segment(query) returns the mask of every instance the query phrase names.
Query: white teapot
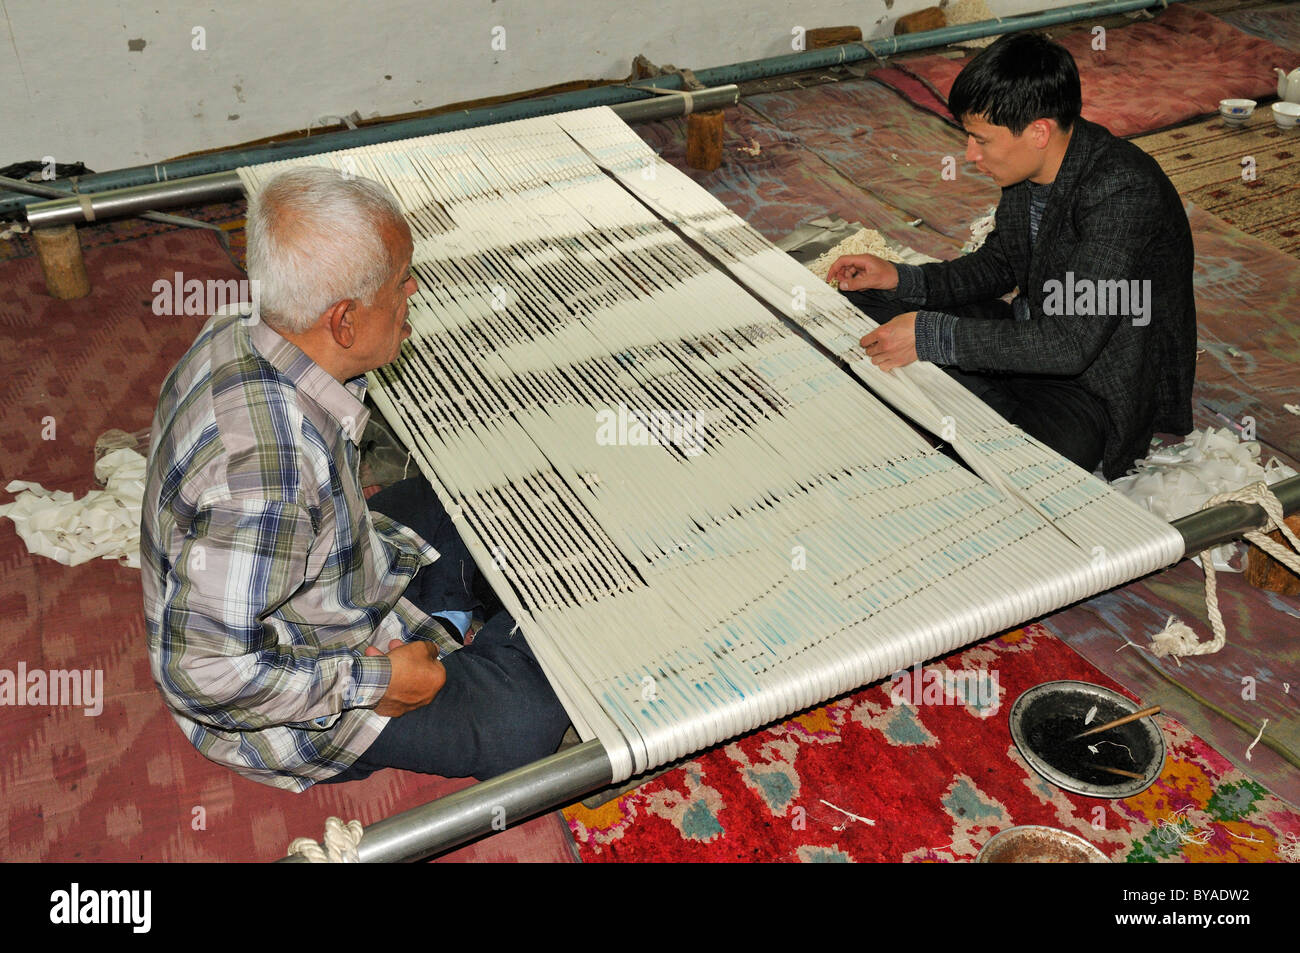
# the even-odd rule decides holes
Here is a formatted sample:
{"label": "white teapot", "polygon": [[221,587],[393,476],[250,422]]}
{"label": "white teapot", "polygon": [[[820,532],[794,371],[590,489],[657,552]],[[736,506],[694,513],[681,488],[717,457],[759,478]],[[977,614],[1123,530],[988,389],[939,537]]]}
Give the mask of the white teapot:
{"label": "white teapot", "polygon": [[1296,103],[1300,103],[1300,66],[1287,75],[1281,68],[1275,68],[1275,72],[1278,76],[1277,94],[1280,100]]}

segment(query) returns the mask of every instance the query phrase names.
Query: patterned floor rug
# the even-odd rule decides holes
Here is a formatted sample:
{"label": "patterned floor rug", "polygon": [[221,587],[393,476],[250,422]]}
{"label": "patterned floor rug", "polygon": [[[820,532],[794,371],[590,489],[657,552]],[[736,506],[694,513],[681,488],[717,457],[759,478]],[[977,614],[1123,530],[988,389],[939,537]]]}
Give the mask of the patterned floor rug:
{"label": "patterned floor rug", "polygon": [[939,673],[981,669],[996,692],[955,693],[939,704],[893,703],[888,681],[715,749],[597,809],[573,806],[564,811],[584,862],[690,861],[850,862],[855,861],[970,861],[996,832],[1017,825],[1034,824],[1069,830],[1094,844],[1114,862],[1176,861],[1261,862],[1299,858],[1300,815],[1243,774],[1178,722],[1159,717],[1168,750],[1164,771],[1149,790],[1121,801],[1071,795],[1038,777],[1021,757],[1010,737],[1008,713],[1018,695],[1040,682],[1072,678],[1116,688],[1113,682],[1036,624],[981,644],[927,665]]}
{"label": "patterned floor rug", "polygon": [[1217,116],[1175,129],[1132,140],[1159,162],[1183,198],[1288,254],[1300,257],[1300,129],[1282,130],[1273,121],[1269,103],[1260,104],[1244,127],[1229,127]]}
{"label": "patterned floor rug", "polygon": [[[1276,80],[1271,68],[1288,62],[1294,56],[1285,47],[1238,29],[1213,15],[1179,3],[1155,15],[1154,19],[1108,30],[1101,49],[1092,30],[1050,31],[1073,55],[1078,65],[1082,87],[1084,117],[1108,128],[1113,134],[1126,137],[1163,129],[1200,115],[1215,113],[1220,99],[1234,97],[1261,99],[1275,93]],[[897,65],[872,72],[872,79],[892,86],[921,106],[947,118],[946,100],[956,76],[969,59],[953,59],[944,52],[899,61]]]}
{"label": "patterned floor rug", "polygon": [[[1296,52],[1300,52],[1300,6],[1292,0],[1272,7],[1225,11],[1217,14],[1220,18],[1243,31],[1285,47]],[[1278,67],[1286,66],[1288,71],[1295,67],[1294,63],[1272,65]]]}

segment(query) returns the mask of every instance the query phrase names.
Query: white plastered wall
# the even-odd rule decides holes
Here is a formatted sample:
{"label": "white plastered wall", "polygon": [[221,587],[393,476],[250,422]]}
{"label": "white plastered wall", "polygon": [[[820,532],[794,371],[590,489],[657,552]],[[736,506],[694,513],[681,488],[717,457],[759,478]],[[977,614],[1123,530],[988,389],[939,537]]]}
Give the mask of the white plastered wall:
{"label": "white plastered wall", "polygon": [[[323,117],[394,115],[580,79],[625,78],[635,55],[642,52],[654,62],[700,69],[791,52],[794,29],[857,24],[868,37],[889,35],[896,17],[934,3],[930,0],[822,0],[658,0],[652,4],[593,0],[484,0],[471,3],[422,0],[283,2],[276,0],[226,0],[221,4],[161,3],[156,0],[69,0],[55,4],[23,0],[0,0],[0,164],[52,156],[59,162],[83,161],[99,172],[306,128]],[[1061,0],[991,0],[990,7],[1002,16],[1062,5]]]}

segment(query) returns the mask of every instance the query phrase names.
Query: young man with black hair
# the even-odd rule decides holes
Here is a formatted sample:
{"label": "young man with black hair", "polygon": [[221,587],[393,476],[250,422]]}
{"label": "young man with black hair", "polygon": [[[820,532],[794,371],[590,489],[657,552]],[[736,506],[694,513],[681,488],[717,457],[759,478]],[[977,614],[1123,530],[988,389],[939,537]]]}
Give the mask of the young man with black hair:
{"label": "young man with black hair", "polygon": [[[1032,33],[1002,37],[963,68],[950,93],[949,106],[968,134],[966,158],[1002,188],[995,229],[978,250],[955,260],[919,266],[895,265],[872,255],[843,256],[833,264],[828,276],[862,309],[885,324],[861,340],[871,360],[885,371],[924,359],[941,365],[1004,417],[1088,471],[1101,467],[1106,479],[1116,479],[1147,452],[1153,432],[1190,432],[1196,334],[1191,231],[1179,195],[1156,162],[1138,147],[1081,118],[1081,90],[1075,62],[1066,49]],[[1019,289],[1010,305],[1000,297]]]}

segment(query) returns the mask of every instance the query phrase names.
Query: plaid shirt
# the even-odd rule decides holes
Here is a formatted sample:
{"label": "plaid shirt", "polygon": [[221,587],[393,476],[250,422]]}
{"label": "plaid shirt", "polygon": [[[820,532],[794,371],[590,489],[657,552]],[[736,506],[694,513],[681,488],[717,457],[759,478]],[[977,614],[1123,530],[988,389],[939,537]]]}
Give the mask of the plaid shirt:
{"label": "plaid shirt", "polygon": [[154,421],[142,518],[141,551],[145,610],[152,674],[179,725],[201,754],[254,780],[298,792],[347,768],[373,742],[388,720],[372,711],[387,689],[391,668],[387,657],[365,657],[367,645],[386,651],[390,640],[430,639],[447,651],[456,647],[443,628],[402,596],[415,572],[438,556],[415,532],[368,508],[358,480],[359,440],[368,420],[362,376],[342,385],[268,325],[232,315],[210,319],[164,384]]}

